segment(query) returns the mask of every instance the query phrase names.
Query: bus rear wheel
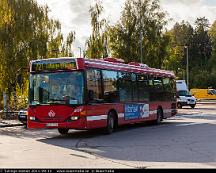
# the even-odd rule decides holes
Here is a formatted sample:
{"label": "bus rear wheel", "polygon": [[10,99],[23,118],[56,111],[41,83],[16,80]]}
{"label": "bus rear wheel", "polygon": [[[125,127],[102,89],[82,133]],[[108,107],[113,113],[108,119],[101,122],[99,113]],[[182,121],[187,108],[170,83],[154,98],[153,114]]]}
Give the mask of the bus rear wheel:
{"label": "bus rear wheel", "polygon": [[156,126],[157,125],[161,124],[161,123],[163,119],[163,113],[161,108],[158,108],[157,111],[157,119],[155,121]]}
{"label": "bus rear wheel", "polygon": [[65,128],[58,128],[58,132],[63,135],[68,133],[69,129]]}

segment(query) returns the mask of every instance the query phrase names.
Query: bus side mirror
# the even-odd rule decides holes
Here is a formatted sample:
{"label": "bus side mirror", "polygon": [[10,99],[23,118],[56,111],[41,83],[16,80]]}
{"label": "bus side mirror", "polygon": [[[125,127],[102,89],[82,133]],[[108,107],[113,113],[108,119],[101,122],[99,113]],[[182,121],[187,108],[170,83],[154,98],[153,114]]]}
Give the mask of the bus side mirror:
{"label": "bus side mirror", "polygon": [[94,91],[93,90],[89,90],[88,93],[88,97],[90,101],[94,100]]}

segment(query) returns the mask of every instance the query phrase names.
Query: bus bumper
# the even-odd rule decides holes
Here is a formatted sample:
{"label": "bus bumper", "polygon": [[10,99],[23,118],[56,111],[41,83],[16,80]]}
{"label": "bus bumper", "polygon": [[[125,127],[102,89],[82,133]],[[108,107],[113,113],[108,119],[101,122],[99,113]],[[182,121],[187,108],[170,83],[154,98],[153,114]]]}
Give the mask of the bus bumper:
{"label": "bus bumper", "polygon": [[87,125],[86,118],[84,117],[74,121],[68,122],[41,122],[28,120],[27,124],[27,128],[32,129],[52,129],[61,128],[78,129],[87,129]]}
{"label": "bus bumper", "polygon": [[102,120],[93,120],[94,116],[91,116],[91,119],[90,119],[85,116],[83,116],[77,120],[69,122],[46,122],[32,121],[28,119],[27,126],[27,128],[32,129],[49,129],[64,128],[73,129],[82,130],[93,129],[106,127],[107,123],[107,121],[106,119]]}

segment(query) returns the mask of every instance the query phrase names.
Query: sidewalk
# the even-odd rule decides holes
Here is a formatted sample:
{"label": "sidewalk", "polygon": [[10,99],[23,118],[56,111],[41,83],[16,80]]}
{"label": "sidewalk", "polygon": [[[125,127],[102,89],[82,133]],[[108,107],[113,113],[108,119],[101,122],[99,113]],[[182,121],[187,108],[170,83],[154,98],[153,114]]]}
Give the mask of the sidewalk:
{"label": "sidewalk", "polygon": [[0,110],[0,128],[9,127],[19,126],[23,126],[23,124],[18,120],[17,116],[11,116],[10,118],[10,116],[6,118],[5,117],[3,114],[3,112],[4,111]]}
{"label": "sidewalk", "polygon": [[216,100],[197,100],[197,104],[216,104]]}
{"label": "sidewalk", "polygon": [[18,120],[6,120],[0,119],[0,128],[9,127],[19,126],[23,126],[23,124]]}

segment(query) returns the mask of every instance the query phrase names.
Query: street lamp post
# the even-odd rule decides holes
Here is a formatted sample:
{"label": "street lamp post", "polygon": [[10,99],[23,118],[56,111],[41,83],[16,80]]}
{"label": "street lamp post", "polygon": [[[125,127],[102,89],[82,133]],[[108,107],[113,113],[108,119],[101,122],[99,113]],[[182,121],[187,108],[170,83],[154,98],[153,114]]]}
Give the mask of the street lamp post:
{"label": "street lamp post", "polygon": [[77,47],[80,49],[80,59],[81,57],[81,49],[82,51],[81,47]]}
{"label": "street lamp post", "polygon": [[142,31],[140,31],[140,49],[141,59],[141,63],[143,63],[143,55],[142,42],[143,38],[142,33]]}
{"label": "street lamp post", "polygon": [[187,59],[186,62],[186,68],[187,80],[187,84],[189,90],[189,66],[188,57],[189,55],[188,50],[188,46],[183,46],[185,47],[187,52],[186,59]]}
{"label": "street lamp post", "polygon": [[140,54],[141,58],[140,56],[141,60],[141,63],[143,63],[143,51],[142,47],[143,47],[142,43],[143,39],[142,24],[142,14],[141,16],[142,13],[140,8]]}

